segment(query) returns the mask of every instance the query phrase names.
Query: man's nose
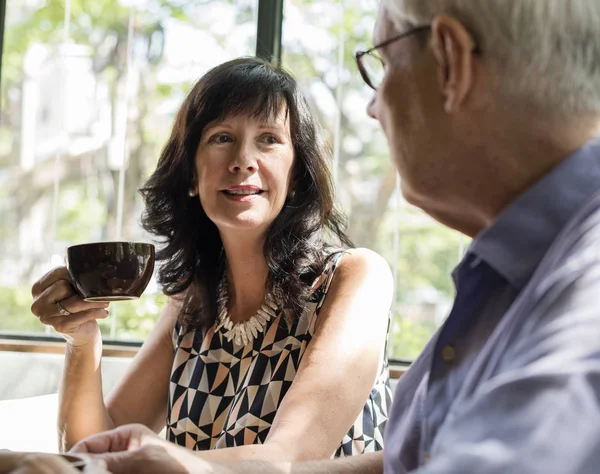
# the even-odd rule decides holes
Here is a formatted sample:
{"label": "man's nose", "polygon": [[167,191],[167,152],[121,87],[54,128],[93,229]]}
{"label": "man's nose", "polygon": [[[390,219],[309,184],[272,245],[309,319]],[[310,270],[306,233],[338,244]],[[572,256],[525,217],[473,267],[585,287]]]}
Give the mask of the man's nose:
{"label": "man's nose", "polygon": [[377,95],[375,92],[367,105],[367,112],[368,116],[372,118],[377,120]]}

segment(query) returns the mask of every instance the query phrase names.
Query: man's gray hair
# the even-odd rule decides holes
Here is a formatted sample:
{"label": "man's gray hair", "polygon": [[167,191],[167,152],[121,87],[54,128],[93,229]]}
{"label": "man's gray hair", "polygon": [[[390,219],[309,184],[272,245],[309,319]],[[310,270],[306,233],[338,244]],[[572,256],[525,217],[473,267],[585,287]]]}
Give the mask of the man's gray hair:
{"label": "man's gray hair", "polygon": [[436,15],[447,14],[459,20],[472,35],[488,61],[499,86],[505,93],[517,98],[526,98],[534,104],[561,113],[600,113],[600,0],[382,0],[389,19],[398,28],[406,27],[406,23],[417,26],[430,23]]}

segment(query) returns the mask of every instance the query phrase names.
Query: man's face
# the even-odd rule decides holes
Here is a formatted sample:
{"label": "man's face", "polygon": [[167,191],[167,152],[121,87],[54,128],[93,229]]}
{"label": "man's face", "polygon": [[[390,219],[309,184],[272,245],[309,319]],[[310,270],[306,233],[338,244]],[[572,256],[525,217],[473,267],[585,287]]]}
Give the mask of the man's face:
{"label": "man's face", "polygon": [[[427,210],[432,204],[431,200],[436,198],[448,177],[448,173],[453,166],[447,154],[448,117],[444,112],[444,101],[441,93],[438,63],[427,45],[429,30],[424,30],[377,50],[385,64],[385,76],[368,107],[368,114],[378,120],[388,140],[392,158],[401,178],[402,190],[407,201]],[[381,7],[374,32],[374,44],[378,44],[410,29],[409,26],[397,28],[388,20],[385,8]]]}

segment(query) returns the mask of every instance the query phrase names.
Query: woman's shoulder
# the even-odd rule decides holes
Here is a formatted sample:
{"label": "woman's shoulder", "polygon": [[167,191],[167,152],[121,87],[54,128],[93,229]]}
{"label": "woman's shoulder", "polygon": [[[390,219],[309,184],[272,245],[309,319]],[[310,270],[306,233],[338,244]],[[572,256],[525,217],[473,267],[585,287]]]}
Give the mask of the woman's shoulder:
{"label": "woman's shoulder", "polygon": [[[319,321],[314,325],[317,332],[319,324],[332,324],[349,325],[349,327],[360,327],[357,334],[376,333],[387,330],[394,287],[391,269],[384,258],[372,250],[362,248],[348,249],[337,261],[335,272],[329,275],[326,291],[322,291],[320,300],[316,307]],[[368,320],[368,328],[363,326]]]}
{"label": "woman's shoulder", "polygon": [[337,279],[343,280],[344,279],[362,280],[366,279],[379,281],[382,283],[391,282],[393,279],[390,267],[386,260],[380,255],[374,251],[366,248],[355,248],[344,251],[337,262],[336,269]]}
{"label": "woman's shoulder", "polygon": [[393,281],[391,270],[387,262],[381,255],[367,248],[353,248],[334,252],[330,257],[323,273],[316,281],[314,286],[315,294],[324,297],[328,292],[330,287],[334,280],[336,281],[336,287],[342,287],[352,282],[352,286],[355,286],[361,282],[380,285],[382,290],[389,288]]}
{"label": "woman's shoulder", "polygon": [[387,271],[391,273],[390,267],[385,259],[379,253],[367,248],[351,248],[353,249],[348,249],[343,252],[343,258],[340,259],[340,264],[348,268],[368,270]]}

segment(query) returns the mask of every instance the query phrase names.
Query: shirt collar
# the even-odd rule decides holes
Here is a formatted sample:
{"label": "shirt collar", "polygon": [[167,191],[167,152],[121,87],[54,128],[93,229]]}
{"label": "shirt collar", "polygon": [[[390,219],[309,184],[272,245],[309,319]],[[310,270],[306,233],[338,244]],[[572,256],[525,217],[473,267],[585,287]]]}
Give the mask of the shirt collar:
{"label": "shirt collar", "polygon": [[580,149],[557,165],[554,169],[516,199],[503,210],[494,223],[479,234],[469,247],[469,251],[486,262],[508,280],[511,285],[520,290],[528,281],[560,231],[579,208],[594,195],[600,191],[600,136],[587,143]]}

